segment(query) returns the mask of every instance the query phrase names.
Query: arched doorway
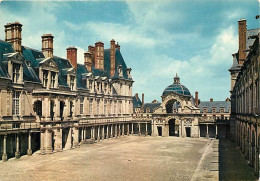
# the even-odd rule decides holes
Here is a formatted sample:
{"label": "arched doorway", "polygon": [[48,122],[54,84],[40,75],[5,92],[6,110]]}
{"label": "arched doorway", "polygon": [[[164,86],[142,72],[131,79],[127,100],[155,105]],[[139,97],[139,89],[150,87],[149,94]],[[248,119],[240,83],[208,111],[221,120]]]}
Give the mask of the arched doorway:
{"label": "arched doorway", "polygon": [[172,99],[173,100],[169,100],[166,104],[166,112],[169,113],[178,113],[179,108],[181,108],[181,105],[179,101]]}
{"label": "arched doorway", "polygon": [[169,136],[175,136],[176,135],[175,132],[175,119],[171,119],[168,121],[169,127]]}

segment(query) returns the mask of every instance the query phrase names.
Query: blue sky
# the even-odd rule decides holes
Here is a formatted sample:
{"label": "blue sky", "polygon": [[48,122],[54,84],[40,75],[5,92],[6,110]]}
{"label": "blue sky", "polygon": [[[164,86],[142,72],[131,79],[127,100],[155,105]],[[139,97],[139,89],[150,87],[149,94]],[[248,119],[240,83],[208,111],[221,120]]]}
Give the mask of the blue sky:
{"label": "blue sky", "polygon": [[229,96],[230,84],[230,75],[228,71],[232,63],[232,54],[238,51],[237,21],[242,18],[247,19],[247,29],[259,28],[260,21],[254,18],[259,12],[259,2],[255,0],[187,0],[157,1],[149,1],[144,1],[22,1],[1,1],[0,6],[0,39],[4,39],[4,24],[11,22],[18,21],[23,24],[22,37],[23,45],[41,50],[41,35],[51,32],[54,36],[54,54],[61,57],[66,57],[66,48],[70,46],[78,47],[78,61],[83,64],[83,54],[87,49],[88,45],[93,45],[97,41],[105,42],[105,48],[109,48],[111,39],[118,41],[121,46],[121,52],[128,67],[132,67],[132,74],[134,81],[133,95],[136,92],[145,94],[145,102],[150,102],[154,99],[161,101],[161,96],[164,89],[173,82],[173,78],[177,72],[182,84],[186,86],[193,96],[195,91],[199,91],[199,98],[205,101],[211,98],[215,100],[223,100]]}

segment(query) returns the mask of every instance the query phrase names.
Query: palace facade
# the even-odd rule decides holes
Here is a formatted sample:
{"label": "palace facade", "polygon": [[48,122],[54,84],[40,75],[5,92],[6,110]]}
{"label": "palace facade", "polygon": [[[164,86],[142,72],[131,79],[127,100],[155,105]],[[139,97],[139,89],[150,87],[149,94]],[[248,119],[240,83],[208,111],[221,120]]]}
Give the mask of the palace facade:
{"label": "palace facade", "polygon": [[256,175],[260,176],[259,164],[260,128],[260,90],[259,86],[260,72],[260,53],[259,48],[260,28],[256,29],[247,30],[247,24],[245,19],[238,20],[239,40],[239,49],[237,53],[233,54],[233,64],[230,70],[231,76],[231,110],[231,123],[233,139],[237,141],[244,156],[248,161],[250,165],[254,170]]}
{"label": "palace facade", "polygon": [[22,24],[16,22],[5,25],[5,41],[0,40],[0,153],[4,162],[11,157],[19,158],[22,155],[28,154],[29,155],[38,150],[43,154],[56,152],[77,147],[88,140],[95,141],[127,134],[133,129],[132,121],[133,107],[132,92],[133,80],[131,76],[131,68],[127,67],[120,51],[120,46],[113,40],[110,41],[110,48],[105,50],[103,42],[96,42],[94,46],[88,46],[88,51],[84,53],[84,64],[77,63],[77,48],[73,47],[67,48],[67,59],[55,56],[53,48],[54,36],[50,34],[43,34],[42,39],[42,50],[40,51],[22,45]]}
{"label": "palace facade", "polygon": [[230,102],[229,98],[224,101],[213,101],[212,97],[209,101],[200,101],[198,97],[198,92],[195,92],[195,99],[191,94],[189,90],[183,85],[181,84],[180,79],[176,74],[173,84],[169,85],[163,92],[161,97],[163,102],[154,101],[151,103],[144,103],[144,96],[142,93],[142,102],[136,93],[133,98],[134,110],[134,115],[133,119],[138,122],[148,122],[151,126],[151,135],[156,136],[169,136],[190,137],[199,138],[197,137],[225,138],[229,137],[229,128],[230,106]]}

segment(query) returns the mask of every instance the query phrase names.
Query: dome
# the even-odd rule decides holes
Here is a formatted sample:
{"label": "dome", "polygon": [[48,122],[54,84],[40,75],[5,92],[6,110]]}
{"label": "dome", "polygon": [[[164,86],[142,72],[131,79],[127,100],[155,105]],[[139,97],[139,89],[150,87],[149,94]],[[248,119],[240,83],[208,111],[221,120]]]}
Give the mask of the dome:
{"label": "dome", "polygon": [[174,83],[170,85],[164,90],[162,95],[165,95],[171,92],[173,92],[187,96],[191,96],[190,92],[184,85],[180,84],[180,79],[177,75],[176,73],[176,76],[174,78]]}

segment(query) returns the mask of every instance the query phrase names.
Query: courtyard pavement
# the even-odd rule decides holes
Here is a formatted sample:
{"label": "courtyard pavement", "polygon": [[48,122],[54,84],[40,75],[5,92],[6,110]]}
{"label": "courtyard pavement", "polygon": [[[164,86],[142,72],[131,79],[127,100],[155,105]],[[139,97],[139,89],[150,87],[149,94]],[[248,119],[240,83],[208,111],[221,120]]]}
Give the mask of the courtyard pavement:
{"label": "courtyard pavement", "polygon": [[115,138],[104,140],[94,144],[83,144],[78,148],[52,154],[44,155],[35,153],[31,156],[24,156],[19,159],[10,159],[6,162],[0,162],[0,180],[57,180],[81,180],[96,181],[101,180],[112,181],[127,180],[131,181],[144,180],[179,180],[218,180],[218,172],[210,171],[209,166],[209,156],[213,150],[213,141],[203,138],[189,138],[167,137],[153,137],[126,136],[119,138]]}

